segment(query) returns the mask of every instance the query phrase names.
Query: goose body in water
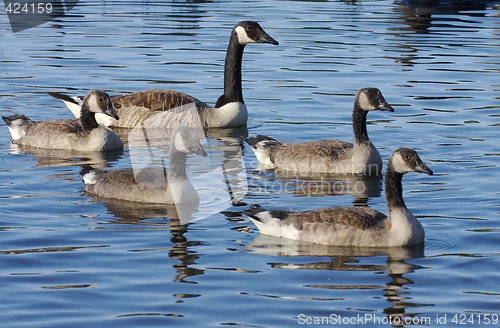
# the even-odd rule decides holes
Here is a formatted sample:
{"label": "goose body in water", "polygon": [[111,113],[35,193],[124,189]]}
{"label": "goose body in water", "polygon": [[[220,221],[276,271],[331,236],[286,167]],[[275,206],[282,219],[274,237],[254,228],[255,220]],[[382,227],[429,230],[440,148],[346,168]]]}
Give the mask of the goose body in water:
{"label": "goose body in water", "polygon": [[258,135],[254,137],[247,138],[246,142],[250,145],[260,163],[264,164],[268,167],[286,171],[295,175],[328,173],[333,174],[379,174],[382,169],[382,159],[377,149],[371,142],[368,137],[366,123],[366,117],[369,111],[377,110],[388,111],[394,111],[377,88],[363,88],[356,93],[352,117],[352,122],[354,134],[354,144],[339,140],[325,140],[309,141],[298,143],[284,143],[268,136]]}
{"label": "goose body in water", "polygon": [[[251,21],[241,21],[232,30],[226,55],[224,71],[224,93],[217,100],[214,106],[210,106],[194,97],[178,91],[161,89],[146,90],[120,96],[111,96],[112,101],[120,117],[119,121],[101,116],[97,116],[98,121],[107,126],[112,126],[128,128],[134,128],[140,124],[144,127],[174,127],[180,124],[188,126],[198,127],[200,123],[204,128],[221,128],[241,126],[246,124],[248,116],[247,109],[243,99],[241,70],[243,53],[246,45],[252,43],[266,43],[276,45],[280,44],[265,32],[257,22]],[[50,92],[52,96],[61,99],[77,117],[79,113],[80,101],[79,97],[70,97],[60,93]],[[200,117],[187,116],[181,121],[175,118],[176,113],[172,113],[172,109],[193,103]]]}
{"label": "goose body in water", "polygon": [[47,149],[58,149],[89,152],[96,152],[123,149],[123,143],[119,136],[112,131],[103,126],[98,124],[95,118],[95,114],[104,114],[118,121],[118,116],[108,95],[103,90],[91,90],[84,98],[81,106],[79,118],[63,120],[53,120],[38,122],[33,121],[25,115],[16,114],[2,117],[8,127],[12,137],[12,142],[15,144]]}
{"label": "goose body in water", "polygon": [[142,169],[136,175],[132,168],[109,171],[94,171],[84,174],[85,190],[88,194],[106,198],[118,199],[122,200],[145,203],[168,204],[199,203],[199,196],[186,175],[186,160],[188,154],[197,154],[205,157],[207,155],[200,143],[195,131],[188,127],[182,126],[173,130],[171,138],[170,165],[166,173],[163,168],[151,167]]}
{"label": "goose body in water", "polygon": [[327,245],[346,246],[384,247],[389,246],[406,246],[418,244],[424,242],[424,230],[421,224],[409,210],[406,206],[402,196],[402,176],[408,172],[419,172],[432,175],[433,173],[421,160],[415,150],[407,148],[399,148],[391,154],[385,178],[385,190],[388,216],[382,213],[367,207],[333,207],[309,211],[295,212],[280,210],[274,210],[266,211],[259,208],[253,208],[245,212],[255,224],[262,234],[293,239],[307,242]]}

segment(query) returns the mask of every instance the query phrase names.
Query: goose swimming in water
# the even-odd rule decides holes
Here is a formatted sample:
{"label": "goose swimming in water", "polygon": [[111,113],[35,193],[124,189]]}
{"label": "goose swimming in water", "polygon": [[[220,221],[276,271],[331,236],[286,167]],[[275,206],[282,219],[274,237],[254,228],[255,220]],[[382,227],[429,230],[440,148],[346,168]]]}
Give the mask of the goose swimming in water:
{"label": "goose swimming in water", "polygon": [[385,190],[388,216],[382,213],[367,207],[333,207],[309,211],[295,212],[280,210],[274,210],[266,211],[259,208],[254,208],[244,212],[255,224],[262,234],[293,239],[307,242],[327,245],[380,247],[391,246],[406,246],[418,244],[424,242],[424,230],[421,224],[409,210],[406,206],[402,196],[402,176],[408,172],[419,172],[432,175],[433,173],[421,160],[415,150],[407,148],[399,148],[392,153],[388,163],[387,172],[385,178]]}
{"label": "goose swimming in water", "polygon": [[25,115],[16,114],[2,117],[8,127],[12,137],[12,143],[22,145],[39,148],[50,149],[58,149],[88,152],[96,152],[123,149],[123,143],[119,136],[105,127],[98,124],[95,118],[95,114],[101,114],[109,116],[118,121],[118,116],[114,108],[108,95],[103,90],[90,90],[83,100],[79,118],[63,120],[53,120],[38,122],[33,121]]}
{"label": "goose swimming in water", "polygon": [[186,160],[188,154],[197,154],[206,157],[207,155],[200,143],[195,131],[191,128],[183,126],[173,130],[171,139],[170,164],[166,176],[163,168],[145,168],[135,175],[133,169],[123,169],[111,171],[93,171],[84,175],[85,191],[89,194],[101,197],[144,203],[169,204],[199,203],[199,195],[187,177],[186,172]]}
{"label": "goose swimming in water", "polygon": [[394,112],[393,108],[387,103],[379,89],[375,88],[363,88],[356,93],[352,117],[352,122],[354,134],[354,144],[339,140],[323,140],[302,142],[297,144],[285,143],[263,135],[247,138],[246,142],[250,145],[260,163],[264,164],[268,167],[286,171],[295,175],[328,173],[333,174],[379,174],[382,169],[382,160],[378,151],[368,138],[366,123],[366,117],[369,111],[378,110]]}
{"label": "goose swimming in water", "polygon": [[[246,124],[248,116],[247,109],[243,99],[241,70],[243,53],[246,45],[252,43],[266,43],[276,45],[280,44],[265,32],[256,21],[241,21],[232,30],[226,55],[224,71],[224,93],[217,100],[214,107],[191,96],[181,92],[172,90],[157,89],[135,92],[127,95],[110,97],[120,117],[119,121],[114,120],[107,117],[98,116],[97,120],[106,126],[112,126],[128,128],[133,128],[140,124],[146,124],[142,127],[174,127],[180,124],[196,127],[200,120],[203,127],[210,128],[221,128],[241,126]],[[171,109],[194,103],[199,115],[193,123],[193,118],[188,118],[181,122],[169,123],[174,119]],[[78,117],[80,102],[79,97],[70,97],[61,93],[49,92],[52,96],[62,100],[74,114]]]}

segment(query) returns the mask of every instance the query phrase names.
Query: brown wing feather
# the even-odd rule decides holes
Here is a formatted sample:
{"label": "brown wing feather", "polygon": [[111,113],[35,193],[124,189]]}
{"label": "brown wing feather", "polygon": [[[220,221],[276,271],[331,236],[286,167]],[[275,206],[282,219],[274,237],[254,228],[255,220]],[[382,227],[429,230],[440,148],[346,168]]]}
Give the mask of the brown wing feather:
{"label": "brown wing feather", "polygon": [[306,157],[319,157],[324,158],[328,157],[334,159],[341,159],[346,157],[347,152],[351,150],[354,146],[351,143],[339,140],[319,140],[315,141],[310,141],[294,144],[285,144],[279,147],[276,151],[271,154],[271,161],[274,162],[274,156],[283,157],[283,153],[285,156],[295,158],[299,155],[299,158]]}
{"label": "brown wing feather", "polygon": [[135,106],[147,108],[153,111],[166,111],[181,106],[189,104],[194,102],[198,108],[201,107],[209,107],[207,104],[187,94],[173,90],[159,89],[155,89],[153,90],[148,90],[131,93],[123,96],[112,96],[111,98],[113,105],[116,110],[123,108]]}
{"label": "brown wing feather", "polygon": [[384,214],[367,207],[332,207],[313,211],[297,212],[291,212],[283,219],[284,223],[293,224],[297,229],[302,230],[304,225],[313,224],[325,224],[337,230],[347,226],[350,227],[354,227],[363,230],[369,229],[379,225],[383,221],[388,217]]}

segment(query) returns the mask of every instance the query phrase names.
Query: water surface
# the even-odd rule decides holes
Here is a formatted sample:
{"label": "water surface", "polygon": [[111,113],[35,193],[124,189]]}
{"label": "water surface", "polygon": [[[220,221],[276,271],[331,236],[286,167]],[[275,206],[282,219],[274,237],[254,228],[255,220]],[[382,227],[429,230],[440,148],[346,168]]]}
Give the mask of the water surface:
{"label": "water surface", "polygon": [[[102,88],[112,94],[154,88],[169,88],[185,92],[213,104],[222,91],[224,57],[230,30],[239,20],[256,19],[281,45],[248,45],[244,53],[243,88],[250,119],[247,128],[209,132],[204,144],[210,154],[206,162],[191,156],[187,166],[202,199],[198,209],[188,212],[192,222],[182,226],[175,207],[134,204],[93,198],[84,194],[80,173],[95,168],[123,168],[149,160],[149,156],[168,159],[166,147],[151,147],[129,140],[130,131],[119,131],[127,145],[124,151],[103,156],[16,149],[5,126],[0,129],[0,233],[1,326],[5,327],[106,327],[207,326],[281,327],[300,326],[326,316],[328,325],[340,317],[372,316],[369,326],[413,326],[395,318],[432,327],[445,322],[454,326],[463,318],[474,320],[474,326],[486,326],[485,319],[500,315],[499,182],[500,150],[497,139],[499,129],[500,15],[496,1],[467,1],[462,8],[453,1],[368,1],[253,1],[138,2],[94,1],[80,3],[66,17],[13,35],[5,15],[0,16],[1,51],[0,114],[23,113],[36,120],[72,117],[63,104],[44,93],[54,90],[82,96],[90,88]],[[415,148],[436,175],[407,174],[403,181],[405,202],[426,228],[426,244],[411,248],[365,249],[318,246],[263,236],[241,212],[252,203],[268,208],[303,210],[338,205],[365,204],[386,213],[382,180],[299,180],[260,170],[250,149],[235,147],[246,135],[265,134],[287,142],[329,138],[352,140],[351,113],[355,91],[366,86],[377,86],[396,111],[369,113],[368,134],[386,162],[393,149],[402,146]],[[227,188],[228,181],[241,203],[232,206]]]}

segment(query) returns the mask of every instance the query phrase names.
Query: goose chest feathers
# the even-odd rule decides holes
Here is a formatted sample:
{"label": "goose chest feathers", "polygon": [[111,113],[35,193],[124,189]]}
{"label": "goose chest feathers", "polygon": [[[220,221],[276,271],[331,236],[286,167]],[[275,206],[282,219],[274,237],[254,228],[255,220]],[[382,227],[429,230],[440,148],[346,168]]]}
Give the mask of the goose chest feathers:
{"label": "goose chest feathers", "polygon": [[188,154],[197,154],[205,157],[207,155],[200,143],[195,130],[188,127],[183,126],[174,129],[171,135],[170,164],[166,173],[163,168],[153,167],[147,167],[136,173],[132,168],[110,171],[93,171],[83,176],[86,193],[100,197],[145,203],[166,204],[199,203],[199,196],[186,175],[186,160]]}
{"label": "goose chest feathers", "polygon": [[432,175],[433,173],[421,160],[413,149],[400,148],[392,152],[388,165],[385,181],[385,190],[388,216],[382,213],[366,207],[333,207],[309,211],[297,212],[278,210],[265,211],[259,208],[253,208],[245,212],[263,234],[299,240],[312,243],[341,246],[383,247],[390,246],[406,246],[418,244],[424,242],[424,230],[421,224],[407,208],[402,197],[402,176],[408,172],[419,172]]}
{"label": "goose chest feathers", "polygon": [[268,167],[286,171],[293,174],[300,175],[328,173],[333,174],[379,174],[382,169],[382,160],[378,151],[368,138],[366,123],[366,117],[368,112],[373,110],[394,111],[377,88],[363,88],[356,93],[352,116],[352,123],[354,135],[354,143],[338,140],[326,140],[310,141],[299,143],[284,143],[268,136],[258,135],[254,137],[247,138],[246,142],[250,145],[260,163]]}
{"label": "goose chest feathers", "polygon": [[12,137],[12,142],[16,144],[39,148],[52,149],[58,149],[89,152],[95,152],[111,150],[118,150],[123,148],[123,143],[119,136],[110,130],[98,124],[94,116],[100,114],[109,116],[118,121],[118,116],[109,97],[104,91],[98,90],[90,90],[82,102],[79,118],[63,120],[55,120],[36,122],[24,115],[17,114],[9,116],[2,117],[8,127]]}
{"label": "goose chest feathers", "polygon": [[[243,99],[241,70],[243,53],[246,45],[252,43],[266,43],[276,45],[280,44],[265,32],[257,22],[251,21],[241,21],[232,30],[226,54],[224,70],[224,93],[217,99],[215,106],[211,106],[189,95],[178,91],[161,89],[146,90],[120,96],[112,96],[111,99],[120,117],[119,121],[103,116],[97,116],[97,121],[107,126],[112,126],[128,128],[133,128],[140,124],[144,127],[174,127],[180,124],[195,127],[201,125],[207,128],[220,128],[241,126],[246,124],[248,116],[247,109]],[[198,111],[198,117],[192,117],[188,116],[181,122],[170,123],[176,115],[170,110],[193,103]],[[81,100],[77,97],[72,97],[59,93],[51,92],[50,95],[64,101],[68,108],[78,117]]]}

